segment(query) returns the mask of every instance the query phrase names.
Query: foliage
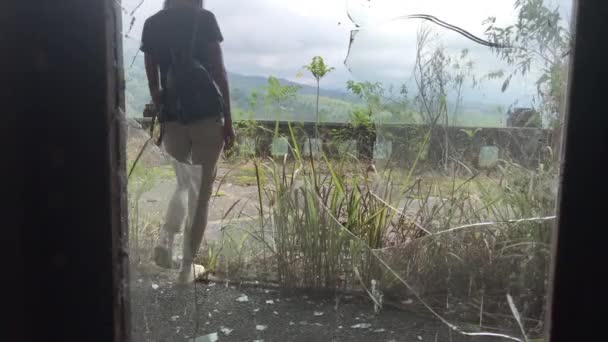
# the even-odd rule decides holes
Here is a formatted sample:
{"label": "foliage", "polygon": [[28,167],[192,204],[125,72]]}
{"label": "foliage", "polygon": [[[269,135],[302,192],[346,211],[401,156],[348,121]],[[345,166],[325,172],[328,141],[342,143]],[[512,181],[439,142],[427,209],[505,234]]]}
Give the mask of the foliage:
{"label": "foliage", "polygon": [[[304,156],[292,130],[289,155],[294,159],[256,161],[255,173],[258,187],[259,227],[249,235],[269,252],[262,264],[273,265],[271,272],[283,286],[324,289],[369,287],[372,280],[376,280],[387,294],[411,296],[412,291],[435,310],[454,320],[472,321],[480,316],[479,300],[484,302],[481,312],[484,324],[509,324],[501,317],[508,317],[510,310],[504,295],[512,294],[526,321],[526,329],[533,335],[541,331],[543,310],[546,302],[545,292],[550,256],[551,222],[542,220],[518,221],[523,218],[547,217],[553,214],[555,202],[553,189],[556,170],[543,166],[533,171],[503,160],[498,177],[483,177],[479,174],[468,177],[415,178],[416,164],[409,169],[386,168],[375,182],[357,167],[359,161],[349,156],[331,162],[324,156],[314,159]],[[407,285],[398,278],[407,279]]]}
{"label": "foliage", "polygon": [[517,20],[515,24],[504,27],[496,26],[496,17],[490,17],[484,22],[487,26],[486,34],[490,40],[508,47],[495,49],[496,54],[515,68],[510,72],[506,73],[501,70],[488,76],[493,77],[504,77],[502,91],[506,90],[513,76],[519,74],[524,75],[528,73],[536,66],[541,66],[542,72],[536,81],[538,93],[542,102],[541,110],[550,121],[550,125],[556,125],[564,102],[566,71],[566,61],[571,49],[570,43],[571,39],[569,29],[565,27],[558,8],[550,8],[544,0],[515,0],[515,7],[518,12]]}
{"label": "foliage", "polygon": [[322,79],[328,74],[334,70],[335,68],[327,66],[321,56],[315,56],[309,65],[305,65],[304,68],[310,72],[316,80],[317,84],[317,90],[316,113],[316,123],[318,124],[320,120],[319,113],[320,83],[321,79]]}
{"label": "foliage", "polygon": [[[357,104],[352,102],[326,97],[322,95],[319,98],[319,118],[320,122],[347,122],[350,114]],[[299,95],[293,106],[294,113],[309,113],[309,115],[297,115],[301,119],[293,121],[304,121],[313,122],[315,121],[316,99],[316,95]]]}
{"label": "foliage", "polygon": [[151,251],[143,246],[147,245],[145,240],[152,240],[155,232],[152,230],[154,218],[145,216],[140,210],[140,203],[143,195],[152,189],[163,176],[163,172],[159,172],[161,168],[146,168],[141,163],[135,166],[134,171],[129,179],[128,188],[129,222],[129,248],[133,250],[132,261],[137,264],[144,260],[149,259],[145,255]]}
{"label": "foliage", "polygon": [[281,120],[281,113],[285,110],[284,106],[291,100],[295,98],[299,89],[299,86],[291,85],[282,85],[280,81],[276,77],[270,76],[268,79],[268,85],[264,89],[265,92],[264,97],[266,104],[270,109],[270,110],[275,112],[275,116],[277,120]]}
{"label": "foliage", "polygon": [[205,266],[209,273],[220,274],[225,277],[237,276],[241,273],[245,263],[245,253],[247,253],[247,244],[249,237],[247,234],[243,234],[227,225],[221,231],[220,238],[216,241],[210,241],[204,240],[202,248],[205,252],[200,254],[195,262],[199,263]]}
{"label": "foliage", "polygon": [[308,70],[311,73],[318,83],[328,74],[336,69],[327,65],[326,64],[321,56],[314,56],[310,64],[304,66],[304,69]]}
{"label": "foliage", "polygon": [[453,58],[451,66],[453,75],[452,86],[456,95],[456,98],[454,102],[454,107],[451,113],[451,120],[452,125],[460,125],[460,113],[463,100],[462,95],[462,91],[467,81],[471,81],[471,87],[476,87],[478,82],[473,73],[474,63],[469,57],[469,49],[462,49],[459,58]]}
{"label": "foliage", "polygon": [[357,82],[350,80],[347,83],[347,89],[355,95],[364,100],[367,106],[371,116],[375,110],[377,110],[381,107],[384,90],[381,84],[377,82],[373,83],[368,81],[361,82]]}
{"label": "foliage", "polygon": [[260,138],[258,134],[259,128],[258,122],[250,116],[247,118],[234,118],[234,126],[238,133],[237,140],[232,148],[228,151],[224,151],[226,159],[234,161],[246,160],[253,157],[257,152],[255,148],[260,142]]}
{"label": "foliage", "polygon": [[255,146],[259,143],[259,137],[257,133],[259,129],[257,121],[253,118],[261,96],[256,92],[252,92],[247,99],[249,103],[249,110],[245,111],[237,109],[233,110],[233,119],[235,127],[239,134],[236,142],[232,149],[225,152],[225,157],[230,160],[248,159],[252,157],[256,154]]}
{"label": "foliage", "polygon": [[271,109],[276,111],[275,120],[275,130],[274,128],[275,135],[278,135],[280,121],[286,120],[291,121],[290,118],[285,118],[282,114],[286,109],[284,106],[287,102],[295,98],[299,89],[299,86],[287,85],[282,85],[278,79],[272,76],[270,76],[268,80],[268,85],[265,89],[266,93],[265,98]]}
{"label": "foliage", "polygon": [[372,125],[372,120],[368,113],[368,112],[361,108],[355,108],[351,114],[349,120],[350,125],[354,128],[361,128],[368,127]]}
{"label": "foliage", "polygon": [[341,221],[351,229],[351,233],[368,241],[371,245],[380,246],[383,234],[391,224],[386,214],[387,208],[379,203],[362,180],[347,182],[341,177],[347,170],[346,159],[334,166],[323,156],[317,165],[314,159],[302,155],[301,148],[293,132],[290,141],[291,155],[295,156],[293,164],[270,161],[270,165],[257,163],[256,172],[260,191],[259,202],[262,229],[255,237],[266,242],[277,263],[277,272],[280,282],[286,287],[333,288],[344,286],[348,281],[353,282],[353,265],[362,270],[366,276],[370,276],[370,264],[365,250],[360,248],[348,233],[340,230],[339,226]]}
{"label": "foliage", "polygon": [[[264,88],[265,92],[265,97],[268,101],[273,102],[279,105],[279,106],[285,103],[286,101],[295,97],[300,87],[295,85],[282,85],[279,79],[271,75],[268,79],[268,85]],[[255,97],[252,97],[251,102],[255,101]]]}
{"label": "foliage", "polygon": [[[456,158],[448,133],[448,127],[455,124],[459,117],[459,113],[462,102],[462,90],[466,82],[470,79],[473,87],[478,83],[472,75],[473,63],[468,57],[468,50],[462,50],[459,56],[450,56],[443,46],[429,48],[434,37],[432,32],[429,28],[423,27],[419,31],[417,37],[416,56],[414,77],[417,88],[417,93],[414,99],[414,103],[422,117],[422,121],[430,128],[428,135],[433,136],[433,131],[439,128],[443,129],[444,137],[439,141],[434,141],[431,146],[436,147],[429,152],[437,155],[441,154],[441,165],[447,173],[450,162]],[[450,95],[456,96],[450,99]]]}
{"label": "foliage", "polygon": [[[415,298],[412,308],[424,302],[437,312],[454,321],[470,322],[482,318],[484,326],[500,325],[501,329],[513,322],[506,318],[510,311],[504,295],[511,294],[521,312],[528,336],[542,330],[542,320],[546,299],[545,292],[550,256],[548,247],[551,235],[551,221],[517,221],[523,219],[553,215],[555,169],[546,165],[532,170],[504,161],[491,178],[474,175],[469,178],[438,176],[434,178],[418,171],[415,164],[409,169],[388,167],[375,178],[362,173],[358,161],[350,156],[331,161],[325,156],[315,159],[303,155],[295,132],[291,128],[289,157],[279,160],[255,160],[254,167],[237,166],[237,171],[254,179],[258,192],[259,215],[245,222],[223,223],[219,241],[209,243],[199,259],[211,270],[228,277],[240,277],[252,263],[265,271],[254,270],[254,275],[261,280],[276,280],[286,287],[302,287],[328,290],[369,288],[373,280],[386,297]],[[136,168],[130,187],[132,196],[148,190],[159,173]],[[137,246],[136,240],[154,225],[133,223],[137,216],[131,216],[132,241]],[[238,211],[238,201],[227,211]],[[417,148],[423,154],[426,141]]]}
{"label": "foliage", "polygon": [[452,80],[452,75],[448,72],[448,67],[450,63],[450,58],[446,53],[444,48],[440,47],[432,51],[427,51],[427,47],[432,33],[429,29],[423,28],[418,32],[415,68],[414,77],[418,92],[414,100],[416,104],[419,108],[419,112],[423,115],[423,121],[430,127],[434,127],[443,117],[447,122],[448,118],[448,87]]}

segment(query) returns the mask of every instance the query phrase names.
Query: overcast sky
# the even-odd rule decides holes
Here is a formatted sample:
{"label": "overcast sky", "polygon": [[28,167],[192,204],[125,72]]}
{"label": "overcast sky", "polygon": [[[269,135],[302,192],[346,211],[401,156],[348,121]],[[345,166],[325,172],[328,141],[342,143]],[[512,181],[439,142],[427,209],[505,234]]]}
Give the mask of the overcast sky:
{"label": "overcast sky", "polygon": [[[324,88],[344,89],[345,82],[350,79],[402,83],[411,78],[415,51],[416,33],[422,21],[416,20],[390,21],[394,17],[410,14],[430,14],[479,36],[483,37],[483,20],[491,16],[496,16],[500,24],[508,24],[514,21],[513,0],[425,0],[421,1],[405,0],[205,0],[205,7],[215,13],[225,38],[224,49],[227,67],[230,71],[248,75],[273,75],[303,83],[312,84],[312,79],[305,74],[297,76],[314,55],[322,55],[328,64],[337,69],[323,80]],[[482,74],[502,67],[501,61],[495,58],[488,49],[480,46],[451,31],[435,27],[435,44],[445,46],[448,51],[455,54],[465,48],[470,50],[477,74]],[[517,98],[534,91],[534,85],[528,80],[514,80],[512,94],[500,94],[500,84],[496,82],[485,86],[484,90],[493,102],[496,97]],[[144,20],[162,7],[163,0],[146,0],[136,14],[136,21],[131,36],[139,38]],[[347,17],[348,12],[361,28],[353,46],[348,65],[350,70],[343,64],[348,50],[350,33],[356,25]],[[572,0],[550,0],[562,7],[564,15],[568,18]],[[130,13],[140,0],[123,0],[124,9]],[[125,32],[131,19],[125,14]]]}

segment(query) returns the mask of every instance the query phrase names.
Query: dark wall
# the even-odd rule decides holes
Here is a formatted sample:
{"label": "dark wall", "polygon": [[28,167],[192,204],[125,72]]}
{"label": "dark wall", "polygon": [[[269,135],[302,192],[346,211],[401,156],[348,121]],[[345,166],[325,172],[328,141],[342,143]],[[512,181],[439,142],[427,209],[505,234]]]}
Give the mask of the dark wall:
{"label": "dark wall", "polygon": [[579,0],[575,2],[579,13],[572,16],[576,18],[575,33],[570,70],[570,80],[563,150],[563,169],[558,219],[558,232],[554,247],[554,272],[552,292],[553,307],[549,317],[552,342],[588,341],[606,340],[605,325],[607,298],[608,257],[606,245],[607,237],[608,182],[606,178],[608,163],[608,116],[606,112],[606,102],[608,71],[605,64],[608,59],[608,49],[606,42],[608,35],[608,1]]}
{"label": "dark wall", "polygon": [[1,246],[11,246],[10,257],[2,258],[12,269],[8,272],[3,271],[3,280],[11,283],[12,289],[2,294],[12,299],[14,324],[8,324],[14,336],[6,341],[112,341],[126,336],[127,303],[122,279],[125,273],[124,253],[120,243],[125,240],[122,216],[126,214],[123,196],[125,188],[119,177],[124,174],[123,151],[119,134],[122,66],[119,35],[116,25],[121,22],[113,0],[80,0],[32,1],[3,1],[0,9],[2,30],[1,94],[10,96],[2,97],[3,130],[4,172],[7,168],[10,174],[4,178],[10,190],[2,195],[13,209],[1,216],[9,220],[2,223],[3,232],[10,235],[13,242]]}
{"label": "dark wall", "polygon": [[[450,156],[472,167],[478,167],[479,154],[483,146],[498,146],[500,153],[500,157],[528,167],[536,167],[543,159],[543,149],[551,144],[551,134],[549,130],[525,128],[490,128],[450,127],[446,129],[437,126],[431,132],[428,148],[428,157],[424,160],[430,165],[437,165],[441,163],[443,152],[446,147],[445,138],[447,133]],[[352,127],[347,124],[336,124],[319,124],[319,134],[326,144],[326,150],[331,157],[341,157],[337,150],[331,147],[332,142],[348,139],[352,139],[357,142],[360,158],[365,159],[366,151],[373,151],[376,147],[376,137],[387,142],[392,142],[392,153],[388,158],[396,163],[411,163],[416,157],[429,130],[427,126],[411,125],[380,125],[366,129]],[[315,137],[315,128],[313,123],[292,123],[290,128],[286,122],[280,122],[279,127],[279,134],[289,138],[292,130],[302,145],[306,143],[306,137]],[[262,128],[256,130],[256,138],[258,145],[258,151],[270,152],[270,144],[275,131],[276,122],[268,121],[260,121],[256,123]]]}

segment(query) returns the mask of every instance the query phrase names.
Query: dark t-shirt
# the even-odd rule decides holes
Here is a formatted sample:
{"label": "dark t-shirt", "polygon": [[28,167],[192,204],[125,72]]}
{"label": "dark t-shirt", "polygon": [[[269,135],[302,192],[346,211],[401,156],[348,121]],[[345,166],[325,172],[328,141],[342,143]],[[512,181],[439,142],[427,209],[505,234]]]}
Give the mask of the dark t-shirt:
{"label": "dark t-shirt", "polygon": [[194,19],[198,19],[198,25],[193,55],[197,59],[208,69],[208,44],[212,42],[222,42],[223,38],[215,17],[213,13],[209,11],[201,9],[181,8],[169,8],[159,12],[147,19],[144,25],[141,49],[144,53],[153,55],[159,63],[161,75],[161,86],[165,88],[166,76],[171,60],[171,53],[183,53],[188,50],[191,43],[194,30]]}

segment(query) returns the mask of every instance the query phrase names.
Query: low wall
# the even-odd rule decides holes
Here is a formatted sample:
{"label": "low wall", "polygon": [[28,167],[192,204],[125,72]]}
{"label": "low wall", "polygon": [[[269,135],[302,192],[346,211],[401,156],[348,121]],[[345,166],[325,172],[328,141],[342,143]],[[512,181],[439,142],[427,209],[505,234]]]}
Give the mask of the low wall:
{"label": "low wall", "polygon": [[[370,128],[354,127],[346,123],[321,123],[318,127],[318,136],[322,141],[322,148],[329,158],[341,157],[347,152],[355,154],[361,159],[391,160],[396,163],[408,163],[414,161],[427,138],[429,143],[422,159],[431,165],[441,163],[447,145],[450,157],[470,166],[477,167],[480,151],[485,146],[498,146],[499,158],[509,160],[528,167],[536,167],[540,161],[543,148],[551,145],[551,131],[546,129],[509,127],[511,128],[434,127],[432,131],[424,125],[388,124],[376,125]],[[276,135],[287,138],[291,142],[292,132],[298,141],[302,150],[308,151],[311,143],[307,138],[316,136],[314,123],[262,121],[256,121],[255,124],[241,122],[236,124],[239,135],[239,140],[258,156],[271,156],[273,152],[273,143]],[[145,127],[149,126],[149,119],[135,119]]]}

